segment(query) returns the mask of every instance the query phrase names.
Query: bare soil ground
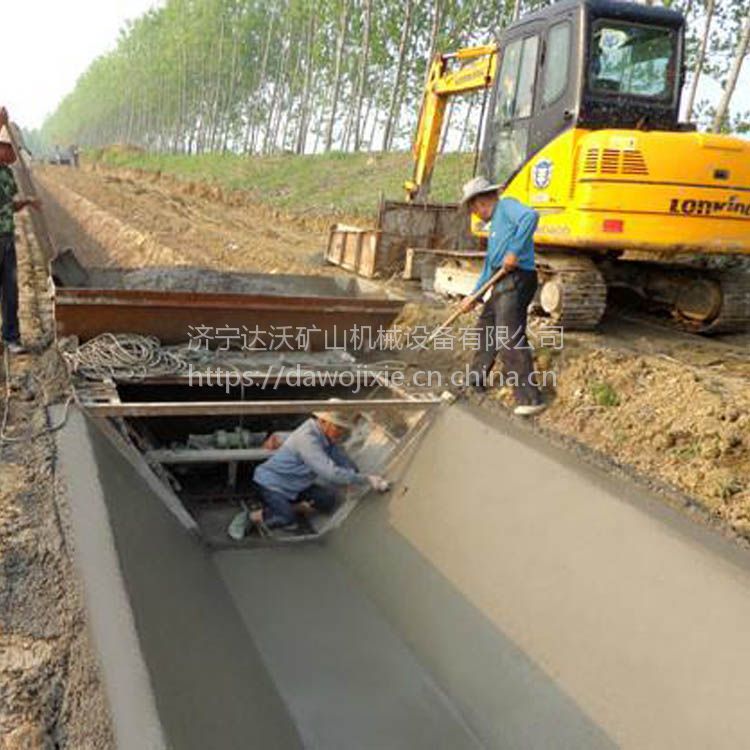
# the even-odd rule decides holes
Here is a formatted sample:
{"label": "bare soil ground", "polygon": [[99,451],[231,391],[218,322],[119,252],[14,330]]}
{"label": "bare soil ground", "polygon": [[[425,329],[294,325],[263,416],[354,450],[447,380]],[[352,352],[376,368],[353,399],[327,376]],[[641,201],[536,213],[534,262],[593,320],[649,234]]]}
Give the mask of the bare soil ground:
{"label": "bare soil ground", "polygon": [[96,750],[113,747],[108,714],[84,618],[83,606],[72,562],[69,536],[66,532],[65,492],[56,474],[56,452],[45,405],[67,395],[67,374],[51,345],[51,307],[46,285],[46,275],[26,219],[19,221],[18,242],[22,334],[31,351],[27,354],[5,358],[0,381],[4,429],[0,445],[0,750],[40,750],[50,748]]}
{"label": "bare soil ground", "polygon": [[[710,515],[750,540],[750,335],[739,335],[710,339],[690,335],[652,321],[632,311],[611,313],[598,333],[564,333],[563,349],[538,348],[538,369],[554,372],[556,388],[549,388],[550,408],[538,421],[540,428],[583,445],[616,464],[688,494]],[[44,187],[82,227],[84,263],[135,265],[160,264],[171,257],[174,263],[197,263],[220,269],[334,274],[341,271],[321,264],[328,220],[286,215],[254,202],[246,193],[225,193],[218,187],[186,182],[149,172],[46,168],[41,175]],[[408,306],[401,322],[404,327],[436,324],[445,317],[445,308],[429,304]],[[472,352],[412,357],[412,364],[442,369],[469,361]],[[508,389],[498,388],[487,400],[487,406],[511,403]],[[474,325],[469,315],[459,325]],[[122,225],[113,231],[112,216]],[[132,231],[141,241],[132,243]]]}
{"label": "bare soil ground", "polygon": [[[163,176],[132,171],[115,173],[110,170],[67,170],[48,167],[37,171],[45,195],[52,198],[58,218],[61,209],[76,218],[79,230],[62,229],[60,245],[73,244],[85,265],[116,265],[126,267],[192,264],[223,270],[239,270],[276,273],[332,274],[333,270],[321,261],[327,226],[326,220],[299,218],[249,201],[246,195],[239,193],[226,194],[218,187],[186,182]],[[55,227],[65,225],[65,221],[55,221]]]}

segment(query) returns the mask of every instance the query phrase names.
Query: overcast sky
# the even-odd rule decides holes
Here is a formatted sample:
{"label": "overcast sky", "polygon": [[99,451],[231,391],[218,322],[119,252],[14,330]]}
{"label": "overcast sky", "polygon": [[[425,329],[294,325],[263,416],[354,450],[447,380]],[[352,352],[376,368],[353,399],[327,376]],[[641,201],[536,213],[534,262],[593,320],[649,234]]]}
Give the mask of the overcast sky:
{"label": "overcast sky", "polygon": [[[119,32],[126,20],[137,17],[150,8],[162,4],[163,0],[0,0],[2,4],[2,53],[5,73],[0,78],[0,102],[8,107],[11,117],[22,126],[30,129],[39,127],[48,113],[53,112],[60,100],[74,88],[77,79],[95,58],[115,46]],[[750,110],[750,60],[746,60],[734,98],[734,109]],[[697,99],[708,96],[717,103],[720,90],[719,85],[703,76]]]}
{"label": "overcast sky", "polygon": [[150,8],[162,4],[160,0],[0,0],[2,7],[2,39],[0,43],[4,72],[0,79],[0,102],[7,107],[12,118],[25,128],[38,128],[48,113],[52,113],[61,99],[74,88],[77,79],[95,58],[115,46],[119,31],[126,20],[136,18]]}

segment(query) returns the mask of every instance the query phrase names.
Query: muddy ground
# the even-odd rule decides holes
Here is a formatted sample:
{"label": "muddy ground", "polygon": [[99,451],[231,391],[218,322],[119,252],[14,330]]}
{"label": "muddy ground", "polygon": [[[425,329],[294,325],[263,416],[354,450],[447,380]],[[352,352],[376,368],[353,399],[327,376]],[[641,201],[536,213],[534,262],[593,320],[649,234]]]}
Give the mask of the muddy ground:
{"label": "muddy ground", "polygon": [[[538,369],[553,373],[557,384],[547,389],[550,408],[532,427],[588,453],[601,462],[652,482],[669,496],[687,497],[702,514],[741,538],[750,539],[750,362],[747,335],[708,340],[683,334],[629,311],[609,316],[598,333],[565,333],[562,349],[540,346],[537,351]],[[45,429],[44,403],[65,396],[66,380],[49,345],[50,302],[32,241],[21,231],[20,247],[24,335],[35,351],[11,361],[11,396],[8,432],[22,440],[2,444],[0,495],[0,750],[27,748],[109,748],[112,738],[65,537],[65,495],[55,476],[54,442]],[[46,167],[37,173],[57,248],[73,246],[85,265],[137,268],[192,265],[226,270],[333,275],[342,271],[322,264],[328,220],[319,216],[289,215],[254,202],[247,196],[148,173],[81,170]],[[426,359],[421,353],[402,354],[409,368],[429,367],[446,373],[466,363],[472,352],[445,351]],[[411,303],[401,319],[403,330],[438,324],[445,316],[445,306]],[[499,387],[482,401],[488,411],[506,409],[511,394]],[[459,325],[474,325],[469,315]]]}

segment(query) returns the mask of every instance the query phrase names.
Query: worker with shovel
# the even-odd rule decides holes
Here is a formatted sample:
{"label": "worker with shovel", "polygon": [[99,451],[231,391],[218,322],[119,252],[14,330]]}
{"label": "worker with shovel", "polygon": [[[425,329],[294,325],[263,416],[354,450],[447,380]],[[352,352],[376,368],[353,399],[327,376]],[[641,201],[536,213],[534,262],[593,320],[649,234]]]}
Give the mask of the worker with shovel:
{"label": "worker with shovel", "polygon": [[478,322],[480,344],[469,373],[471,387],[480,392],[487,390],[492,369],[499,351],[504,367],[504,377],[513,383],[514,394],[517,404],[514,413],[521,416],[533,416],[545,408],[539,389],[532,381],[533,359],[526,333],[528,308],[538,287],[533,238],[538,222],[538,213],[513,198],[500,198],[498,194],[501,186],[490,182],[486,177],[478,176],[464,184],[461,204],[489,225],[488,245],[483,270],[475,288],[475,294],[468,297],[461,306],[461,312],[469,312],[481,298],[476,293],[494,277],[499,277],[482,309]]}
{"label": "worker with shovel", "polygon": [[331,513],[336,505],[336,488],[351,485],[369,486],[379,492],[387,492],[390,484],[382,476],[361,474],[340,444],[350,434],[355,422],[353,416],[335,409],[335,399],[331,399],[331,410],[319,411],[286,437],[272,456],[256,468],[253,479],[261,497],[263,508],[250,514],[250,521],[261,529],[282,528],[296,530],[299,520],[314,512]]}
{"label": "worker with shovel", "polygon": [[17,159],[9,128],[8,115],[5,108],[0,108],[0,293],[2,312],[2,338],[8,352],[14,354],[24,353],[21,343],[18,315],[18,287],[14,213],[28,206],[39,207],[40,203],[37,198],[17,198],[18,190],[13,172],[10,167]]}

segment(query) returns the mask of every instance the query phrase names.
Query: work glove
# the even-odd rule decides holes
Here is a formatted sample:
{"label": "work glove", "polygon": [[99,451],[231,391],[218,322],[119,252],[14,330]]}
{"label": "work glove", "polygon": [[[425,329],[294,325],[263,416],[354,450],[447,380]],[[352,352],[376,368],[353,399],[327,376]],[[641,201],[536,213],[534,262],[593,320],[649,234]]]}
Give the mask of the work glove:
{"label": "work glove", "polygon": [[390,483],[384,478],[378,475],[369,475],[367,478],[371,487],[376,491],[382,493],[387,492],[390,488]]}

